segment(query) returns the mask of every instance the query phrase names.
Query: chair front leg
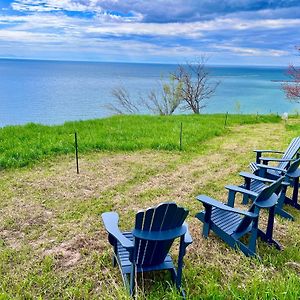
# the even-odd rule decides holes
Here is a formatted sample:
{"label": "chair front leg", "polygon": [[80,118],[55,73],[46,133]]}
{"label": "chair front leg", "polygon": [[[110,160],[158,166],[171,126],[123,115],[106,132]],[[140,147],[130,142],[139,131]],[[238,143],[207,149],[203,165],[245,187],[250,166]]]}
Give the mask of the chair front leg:
{"label": "chair front leg", "polygon": [[265,234],[262,230],[258,229],[258,234],[261,238],[263,240],[267,242],[268,244],[273,245],[279,250],[281,250],[281,246],[277,241],[273,239],[273,230],[275,214],[275,206],[269,208],[269,212],[267,228],[266,232]]}
{"label": "chair front leg", "polygon": [[300,209],[300,204],[298,202],[299,183],[299,177],[294,177],[296,178],[290,178],[291,185],[289,186],[293,187],[293,193],[291,198],[290,198],[286,196],[285,199],[284,203],[292,206],[296,208],[296,209]]}
{"label": "chair front leg", "polygon": [[112,256],[112,263],[113,267],[116,267],[117,266],[117,262],[116,253],[114,252]]}
{"label": "chair front leg", "polygon": [[260,162],[260,158],[262,154],[262,152],[258,151],[256,153],[256,163],[259,164]]}
{"label": "chair front leg", "polygon": [[268,162],[270,161],[262,159],[262,164],[267,165],[268,165]]}
{"label": "chair front leg", "polygon": [[265,173],[267,173],[267,169],[265,168],[259,168],[257,174],[259,177],[267,178],[267,174]]}
{"label": "chair front leg", "polygon": [[131,268],[130,279],[130,283],[128,284],[130,284],[129,288],[130,296],[134,296],[135,292],[135,281],[136,267],[135,263],[132,263]]}
{"label": "chair front leg", "polygon": [[251,234],[249,242],[249,247],[250,251],[254,253],[255,255],[256,251],[256,246],[258,231],[258,218],[255,218],[253,221],[252,227]]}
{"label": "chair front leg", "polygon": [[231,207],[234,207],[235,202],[235,198],[236,192],[232,190],[229,190],[228,194],[228,198],[227,205]]}
{"label": "chair front leg", "polygon": [[177,271],[176,282],[175,280],[176,286],[179,290],[180,289],[182,276],[183,262],[183,258],[186,252],[186,246],[184,242],[184,236],[181,236],[180,239],[179,253],[178,260]]}
{"label": "chair front leg", "polygon": [[183,258],[186,252],[186,249],[189,244],[184,242],[184,236],[181,236],[180,241],[179,252],[177,268],[177,272],[174,272],[176,276],[175,279],[176,288],[178,289],[181,294],[183,299],[186,299],[186,295],[184,290],[181,285],[182,279],[183,260]]}
{"label": "chair front leg", "polygon": [[298,200],[299,184],[299,177],[297,177],[294,179],[293,190],[293,197],[292,195],[293,206],[298,209],[300,209],[300,205],[298,204]]}
{"label": "chair front leg", "polygon": [[269,209],[269,213],[267,227],[266,233],[267,241],[272,241],[273,233],[274,222],[275,216],[275,206],[274,206]]}
{"label": "chair front leg", "polygon": [[[245,181],[245,189],[250,190],[251,180],[250,178],[246,178],[244,179]],[[243,194],[243,198],[242,203],[243,205],[247,205],[249,201],[249,195],[247,194]]]}
{"label": "chair front leg", "polygon": [[210,230],[210,226],[212,210],[212,206],[210,205],[204,204],[205,210],[204,220],[203,227],[202,235],[207,238]]}

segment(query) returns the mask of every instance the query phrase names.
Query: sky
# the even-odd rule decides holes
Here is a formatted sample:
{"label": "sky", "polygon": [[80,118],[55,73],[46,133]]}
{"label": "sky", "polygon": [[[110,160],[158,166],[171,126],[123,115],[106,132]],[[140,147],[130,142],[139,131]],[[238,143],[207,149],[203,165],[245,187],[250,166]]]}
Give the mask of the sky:
{"label": "sky", "polygon": [[220,65],[263,65],[284,66],[298,61],[296,47],[300,45],[300,0],[271,0],[267,1],[255,0],[164,0],[0,0],[0,58],[16,58],[62,60],[105,61],[162,63],[179,63],[195,60],[204,55],[209,58],[209,63]]}

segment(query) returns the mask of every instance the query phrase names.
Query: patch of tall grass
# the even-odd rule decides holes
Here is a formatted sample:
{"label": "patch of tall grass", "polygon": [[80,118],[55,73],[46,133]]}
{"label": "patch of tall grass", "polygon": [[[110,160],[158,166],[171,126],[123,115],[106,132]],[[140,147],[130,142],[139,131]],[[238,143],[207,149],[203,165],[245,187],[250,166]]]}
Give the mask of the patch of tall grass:
{"label": "patch of tall grass", "polygon": [[74,152],[74,132],[77,131],[79,150],[82,153],[95,150],[116,151],[131,151],[149,149],[175,151],[179,150],[179,145],[180,123],[183,122],[183,151],[201,151],[201,142],[206,141],[213,137],[222,135],[229,131],[228,126],[243,124],[251,124],[261,122],[279,122],[280,118],[273,115],[264,116],[248,115],[228,115],[225,127],[225,114],[214,114],[212,115],[192,115],[162,116],[116,116],[108,118],[84,121],[68,122],[62,125],[48,126],[30,123],[23,126],[7,126],[0,129],[0,169],[23,167],[53,155],[65,154]]}

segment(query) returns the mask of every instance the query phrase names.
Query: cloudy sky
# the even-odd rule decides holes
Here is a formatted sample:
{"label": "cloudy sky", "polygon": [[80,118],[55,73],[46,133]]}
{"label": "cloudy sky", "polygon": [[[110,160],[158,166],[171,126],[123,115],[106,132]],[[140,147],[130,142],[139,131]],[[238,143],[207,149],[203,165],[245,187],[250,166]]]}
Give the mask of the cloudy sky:
{"label": "cloudy sky", "polygon": [[300,0],[170,0],[0,0],[0,57],[70,60],[149,62],[177,63],[193,59],[206,53],[212,64],[286,65],[297,61],[295,46],[300,46]]}

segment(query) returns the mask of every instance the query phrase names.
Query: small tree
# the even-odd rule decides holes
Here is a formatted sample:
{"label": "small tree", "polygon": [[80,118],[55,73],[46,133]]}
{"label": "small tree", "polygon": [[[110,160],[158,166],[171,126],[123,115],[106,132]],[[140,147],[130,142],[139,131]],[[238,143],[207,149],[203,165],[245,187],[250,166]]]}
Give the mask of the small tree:
{"label": "small tree", "polygon": [[[286,83],[282,84],[282,87],[285,92],[287,98],[291,101],[296,101],[294,102],[300,103],[300,68],[295,67],[292,63],[291,65],[289,65],[287,72],[288,76],[291,78],[291,82]],[[298,50],[300,53],[300,48]]]}
{"label": "small tree", "polygon": [[185,109],[192,110],[195,114],[199,114],[203,108],[207,105],[206,101],[211,98],[214,94],[218,85],[219,85],[219,81],[212,82],[210,79],[210,74],[206,67],[207,57],[202,57],[194,63],[188,62],[184,65],[179,65],[176,71],[172,74],[175,80],[180,83],[181,91],[181,95],[182,101],[186,104],[182,107]]}
{"label": "small tree", "polygon": [[151,90],[148,95],[146,99],[142,98],[145,106],[151,111],[155,114],[164,115],[172,115],[181,102],[182,94],[182,86],[181,82],[176,83],[175,78],[171,75],[168,82],[161,80],[159,90]]}

